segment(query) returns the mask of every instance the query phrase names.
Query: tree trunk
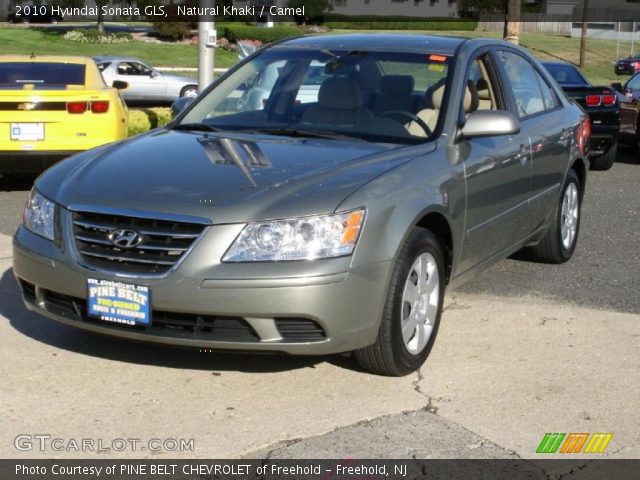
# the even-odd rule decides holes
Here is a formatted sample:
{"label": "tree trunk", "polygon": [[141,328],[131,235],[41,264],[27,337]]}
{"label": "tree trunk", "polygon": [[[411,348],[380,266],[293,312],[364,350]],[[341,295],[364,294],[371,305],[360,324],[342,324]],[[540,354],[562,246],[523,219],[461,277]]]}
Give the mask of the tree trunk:
{"label": "tree trunk", "polygon": [[519,43],[520,25],[521,0],[508,0],[507,7],[508,7],[507,16],[505,40],[517,45]]}
{"label": "tree trunk", "polygon": [[584,67],[586,58],[586,41],[588,25],[588,0],[583,0],[583,16],[582,20],[581,41],[580,46],[579,67],[582,68]]}

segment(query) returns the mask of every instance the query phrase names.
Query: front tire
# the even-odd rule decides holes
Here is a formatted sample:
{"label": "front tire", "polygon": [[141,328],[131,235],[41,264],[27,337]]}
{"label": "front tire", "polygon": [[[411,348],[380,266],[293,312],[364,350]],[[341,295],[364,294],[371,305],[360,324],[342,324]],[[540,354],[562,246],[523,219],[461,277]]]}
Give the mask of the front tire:
{"label": "front tire", "polygon": [[403,376],[415,371],[424,363],[434,344],[441,318],[446,276],[443,250],[437,238],[428,229],[414,228],[406,242],[393,268],[379,332],[375,343],[355,352],[355,358],[364,369],[372,373],[389,376]]}
{"label": "front tire", "polygon": [[553,214],[552,224],[539,244],[533,247],[533,251],[538,259],[546,263],[560,264],[569,260],[573,254],[577,243],[581,216],[580,212],[582,195],[580,182],[575,171],[571,169],[567,175],[559,201]]}

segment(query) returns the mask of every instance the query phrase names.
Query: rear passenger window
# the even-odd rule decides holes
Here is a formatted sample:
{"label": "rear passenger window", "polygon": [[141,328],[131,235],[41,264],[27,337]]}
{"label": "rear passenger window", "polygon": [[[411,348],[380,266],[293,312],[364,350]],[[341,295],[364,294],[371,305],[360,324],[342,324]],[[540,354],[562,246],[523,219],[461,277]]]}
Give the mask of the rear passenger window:
{"label": "rear passenger window", "polygon": [[556,108],[560,105],[559,99],[555,93],[544,78],[536,71],[535,72],[536,76],[540,85],[543,97],[545,104],[545,108],[548,110]]}
{"label": "rear passenger window", "polygon": [[541,112],[552,107],[548,107],[541,86],[540,80],[544,81],[536,71],[531,63],[521,56],[512,52],[500,51],[498,56],[502,59],[505,70],[511,85],[518,111],[518,116],[521,118]]}

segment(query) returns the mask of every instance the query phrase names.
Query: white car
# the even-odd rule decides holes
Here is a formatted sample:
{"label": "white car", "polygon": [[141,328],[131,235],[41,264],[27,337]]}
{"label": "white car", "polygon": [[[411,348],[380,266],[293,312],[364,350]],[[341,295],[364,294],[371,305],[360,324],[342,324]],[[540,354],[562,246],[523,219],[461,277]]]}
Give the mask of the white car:
{"label": "white car", "polygon": [[156,70],[138,59],[130,57],[93,57],[106,84],[110,86],[116,81],[123,81],[128,84],[128,88],[121,91],[122,98],[128,102],[172,102],[180,97],[194,97],[198,95],[197,79],[164,73]]}

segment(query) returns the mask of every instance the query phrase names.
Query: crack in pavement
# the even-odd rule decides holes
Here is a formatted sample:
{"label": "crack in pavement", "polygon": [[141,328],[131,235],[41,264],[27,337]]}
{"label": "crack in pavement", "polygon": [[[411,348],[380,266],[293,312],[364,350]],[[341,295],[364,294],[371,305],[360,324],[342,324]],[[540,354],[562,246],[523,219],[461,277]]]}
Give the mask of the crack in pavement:
{"label": "crack in pavement", "polygon": [[433,403],[433,398],[421,389],[420,382],[425,379],[422,373],[421,368],[415,371],[417,379],[412,382],[415,391],[427,399],[427,404],[421,409],[433,414],[437,416],[438,408]]}

